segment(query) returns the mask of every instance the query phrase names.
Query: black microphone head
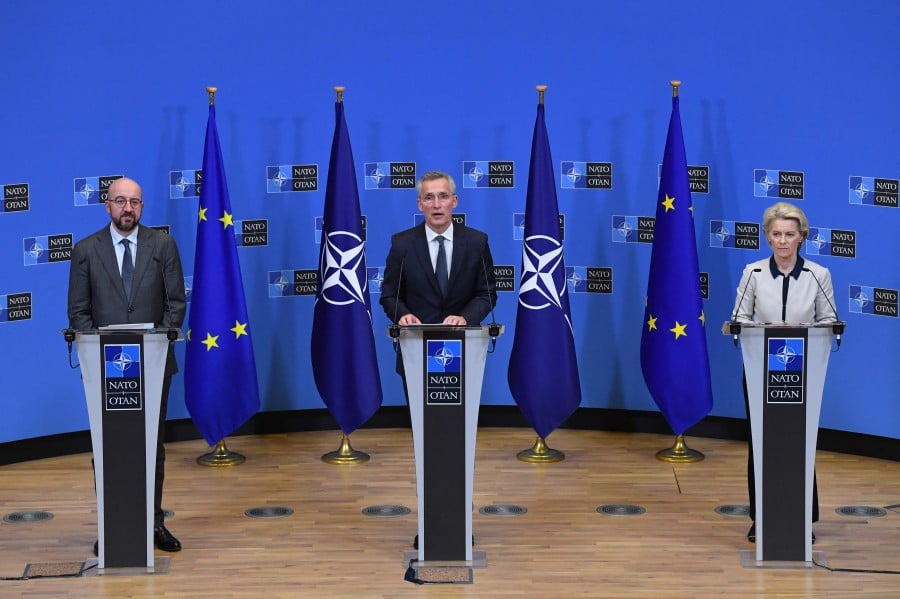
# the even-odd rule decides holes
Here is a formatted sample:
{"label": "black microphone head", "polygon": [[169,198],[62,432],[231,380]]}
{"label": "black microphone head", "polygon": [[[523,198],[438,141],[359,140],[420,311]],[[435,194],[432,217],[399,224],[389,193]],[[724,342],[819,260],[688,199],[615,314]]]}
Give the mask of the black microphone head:
{"label": "black microphone head", "polygon": [[64,338],[66,342],[70,343],[75,340],[75,330],[71,328],[67,328],[63,330]]}

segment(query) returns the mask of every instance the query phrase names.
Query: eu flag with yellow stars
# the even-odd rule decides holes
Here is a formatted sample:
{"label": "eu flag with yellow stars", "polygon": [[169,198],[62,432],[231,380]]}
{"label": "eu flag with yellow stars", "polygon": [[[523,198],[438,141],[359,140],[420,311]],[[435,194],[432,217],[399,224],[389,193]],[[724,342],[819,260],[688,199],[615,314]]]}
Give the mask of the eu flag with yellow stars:
{"label": "eu flag with yellow stars", "polygon": [[705,315],[703,310],[691,196],[679,107],[679,98],[675,95],[667,137],[657,200],[654,232],[641,343],[641,365],[644,378],[650,393],[676,435],[680,435],[703,418],[712,408],[712,394],[706,338]]}
{"label": "eu flag with yellow stars", "polygon": [[185,401],[195,425],[210,445],[215,445],[244,423],[259,410],[260,404],[257,376],[248,316],[236,245],[234,224],[215,118],[215,106],[210,104],[203,160],[192,292],[185,362]]}

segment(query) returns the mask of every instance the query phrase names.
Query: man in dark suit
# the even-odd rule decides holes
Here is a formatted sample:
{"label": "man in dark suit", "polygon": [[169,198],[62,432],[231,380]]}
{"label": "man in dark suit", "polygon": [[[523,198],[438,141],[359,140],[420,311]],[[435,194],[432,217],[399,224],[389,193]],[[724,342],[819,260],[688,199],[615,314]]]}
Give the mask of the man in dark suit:
{"label": "man in dark suit", "polygon": [[453,222],[452,213],[458,202],[455,183],[449,174],[430,170],[422,176],[417,185],[418,207],[425,217],[424,223],[393,235],[382,282],[380,302],[389,319],[399,325],[419,324],[478,325],[490,313],[497,300],[492,258],[486,233]]}
{"label": "man in dark suit", "polygon": [[[137,182],[127,178],[119,178],[110,185],[105,207],[111,218],[110,224],[76,244],[72,250],[68,294],[68,310],[69,326],[77,330],[93,329],[109,325],[133,323],[152,323],[157,327],[181,327],[186,309],[184,280],[180,257],[174,240],[170,235],[139,224],[143,206],[141,189]],[[164,427],[171,376],[179,370],[170,344],[162,391],[156,461],[154,539],[156,547],[165,551],[179,551],[182,545],[165,527],[161,504],[165,462]]]}

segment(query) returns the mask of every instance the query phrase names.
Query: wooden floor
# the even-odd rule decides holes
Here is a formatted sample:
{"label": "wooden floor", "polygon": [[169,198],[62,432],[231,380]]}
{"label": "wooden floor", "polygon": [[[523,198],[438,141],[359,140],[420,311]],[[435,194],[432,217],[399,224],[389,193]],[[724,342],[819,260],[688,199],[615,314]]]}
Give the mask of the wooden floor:
{"label": "wooden floor", "polygon": [[[419,585],[404,581],[403,555],[416,531],[416,497],[410,431],[397,429],[359,430],[351,438],[354,448],[370,453],[370,463],[339,467],[322,463],[319,456],[338,447],[340,435],[333,431],[232,438],[227,446],[247,456],[246,464],[229,468],[199,467],[194,459],[208,450],[202,440],[170,444],[164,506],[175,514],[167,523],[186,548],[171,557],[168,574],[123,576],[111,575],[0,581],[0,597],[267,597],[393,597],[645,597],[649,598],[746,597],[900,597],[900,574],[827,571],[819,568],[780,570],[743,568],[739,552],[753,548],[744,538],[750,521],[713,512],[718,505],[746,504],[745,443],[689,437],[688,444],[707,455],[703,462],[675,466],[654,459],[655,451],[671,446],[672,438],[658,435],[559,430],[548,439],[549,445],[567,453],[566,461],[539,466],[518,461],[514,455],[534,442],[533,432],[523,429],[480,429],[475,484],[474,548],[486,551],[488,568],[474,570],[473,585]],[[48,510],[53,520],[24,524],[0,523],[0,577],[19,577],[28,563],[54,563],[87,560],[97,533],[90,455],[82,454],[0,467],[0,515],[26,510]],[[900,571],[900,463],[819,451],[818,474],[822,512],[814,550],[823,552],[830,568]],[[865,519],[837,515],[835,508],[848,505],[892,506],[885,517]],[[293,516],[269,520],[248,518],[243,511],[261,505],[293,508]],[[363,516],[364,507],[397,503],[413,509],[409,515],[392,518]],[[647,512],[638,516],[608,516],[596,512],[598,505],[623,503],[643,506]],[[529,511],[517,517],[481,515],[476,509],[496,503],[521,505]]]}

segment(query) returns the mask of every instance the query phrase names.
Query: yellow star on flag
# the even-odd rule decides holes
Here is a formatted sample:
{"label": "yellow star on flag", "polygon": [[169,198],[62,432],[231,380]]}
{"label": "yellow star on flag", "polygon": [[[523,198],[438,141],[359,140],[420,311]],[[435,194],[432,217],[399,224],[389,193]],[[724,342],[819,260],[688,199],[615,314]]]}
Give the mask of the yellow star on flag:
{"label": "yellow star on flag", "polygon": [[208,208],[202,208],[202,206],[199,210],[199,221],[206,221],[207,219],[206,215],[207,209]]}
{"label": "yellow star on flag", "polygon": [[680,336],[687,336],[685,329],[687,325],[685,324],[680,324],[676,319],[675,327],[669,330],[675,334],[676,341]]}
{"label": "yellow star on flag", "polygon": [[675,210],[674,203],[675,197],[670,197],[666,193],[665,200],[661,204],[666,208],[665,212],[667,213],[670,210]]}
{"label": "yellow star on flag", "polygon": [[657,317],[652,317],[654,316],[650,315],[647,323],[648,325],[648,330],[657,330],[656,321],[657,321]]}
{"label": "yellow star on flag", "polygon": [[223,228],[227,228],[229,225],[233,227],[233,222],[232,215],[225,210],[222,217],[217,220],[223,222]]}
{"label": "yellow star on flag", "polygon": [[701,322],[702,326],[705,326],[705,312],[703,311],[701,311],[701,313],[699,317],[699,319]]}
{"label": "yellow star on flag", "polygon": [[206,339],[201,342],[207,346],[207,351],[209,351],[214,347],[219,347],[217,343],[218,336],[213,336],[208,332]]}
{"label": "yellow star on flag", "polygon": [[230,330],[235,333],[236,339],[243,335],[249,335],[246,331],[246,326],[247,328],[248,323],[241,323],[236,320],[235,323],[235,327],[231,328]]}
{"label": "yellow star on flag", "polygon": [[192,330],[190,329],[188,329],[186,333],[186,337],[188,342],[192,341],[191,340],[191,336]]}

